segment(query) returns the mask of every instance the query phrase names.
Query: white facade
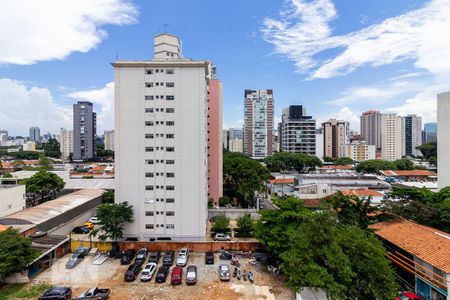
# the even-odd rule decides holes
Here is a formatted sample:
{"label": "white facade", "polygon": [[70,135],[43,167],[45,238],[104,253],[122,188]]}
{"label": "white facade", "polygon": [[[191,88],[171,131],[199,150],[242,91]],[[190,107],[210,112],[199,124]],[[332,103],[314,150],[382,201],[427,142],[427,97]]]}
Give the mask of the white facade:
{"label": "white facade", "polygon": [[134,222],[125,227],[125,237],[136,237],[142,240],[160,237],[168,237],[174,240],[204,240],[206,231],[208,191],[207,178],[207,116],[208,82],[212,66],[207,62],[178,58],[180,52],[174,53],[175,49],[179,49],[178,37],[164,34],[155,37],[155,58],[150,61],[120,61],[113,63],[115,70],[115,160],[116,174],[115,181],[116,199],[120,202],[128,201],[134,208]]}
{"label": "white facade", "polygon": [[445,187],[450,186],[450,120],[449,116],[450,112],[450,92],[446,92],[437,95],[437,123],[438,128],[437,132],[438,140],[438,151],[437,156],[438,164],[437,162],[438,172],[438,188],[441,189]]}
{"label": "white facade", "polygon": [[422,117],[415,115],[408,115],[402,118],[402,156],[422,156],[421,152],[415,147],[422,145]]}
{"label": "white facade", "polygon": [[34,141],[28,141],[23,144],[23,151],[36,151],[36,145]]}
{"label": "white facade", "polygon": [[114,130],[104,131],[104,142],[105,150],[109,150],[114,151]]}
{"label": "white facade", "polygon": [[61,158],[64,162],[69,160],[69,154],[74,152],[73,151],[73,132],[72,130],[68,130],[64,128],[60,128],[60,144]]}
{"label": "white facade", "polygon": [[364,142],[352,142],[354,143],[345,145],[345,156],[350,158],[355,161],[362,161],[374,159],[376,158],[376,146],[374,145],[368,145]]}
{"label": "white facade", "polygon": [[229,141],[229,149],[227,149],[231,152],[234,152],[243,153],[243,140],[241,139],[236,138]]}
{"label": "white facade", "polygon": [[382,155],[382,159],[392,161],[402,158],[402,126],[401,117],[396,114],[382,114],[381,121],[381,129],[382,145],[381,149]]}
{"label": "white facade", "polygon": [[322,132],[324,136],[324,147],[324,156],[336,158],[344,157],[344,146],[349,143],[349,123],[345,121],[342,121],[334,119],[331,119],[326,122],[322,123]]}
{"label": "white facade", "polygon": [[316,129],[316,135],[315,139],[316,141],[316,145],[315,150],[316,148],[315,156],[319,158],[319,159],[323,159],[324,153],[324,141],[323,132],[321,128],[320,129]]}
{"label": "white facade", "polygon": [[25,189],[25,185],[17,185],[13,186],[4,186],[0,187],[0,218],[5,216],[16,212],[24,209],[26,205],[25,200],[25,196],[26,192]]}

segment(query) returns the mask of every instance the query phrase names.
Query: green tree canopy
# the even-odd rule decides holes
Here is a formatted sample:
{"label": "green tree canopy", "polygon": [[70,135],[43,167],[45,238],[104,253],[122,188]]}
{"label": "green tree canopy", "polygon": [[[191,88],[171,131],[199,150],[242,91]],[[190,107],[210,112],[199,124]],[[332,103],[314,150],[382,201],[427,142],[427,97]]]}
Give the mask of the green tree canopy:
{"label": "green tree canopy", "polygon": [[219,214],[221,215],[216,216],[213,223],[211,230],[215,232],[225,232],[229,231],[229,224],[230,220],[223,214]]}
{"label": "green tree canopy", "polygon": [[331,204],[332,208],[337,212],[338,219],[340,224],[344,225],[348,225],[357,226],[363,229],[367,229],[369,224],[370,220],[369,214],[375,211],[375,208],[370,205],[372,199],[368,198],[363,199],[356,196],[346,196],[339,192],[327,198],[327,203]]}
{"label": "green tree canopy", "polygon": [[52,191],[54,194],[64,188],[65,183],[60,177],[53,173],[45,171],[40,171],[32,176],[24,180],[23,182],[26,186],[26,192],[41,196],[41,199],[45,198]]}
{"label": "green tree canopy", "polygon": [[48,157],[59,158],[61,157],[60,144],[56,139],[51,138],[48,142],[44,143],[42,143],[41,148],[43,151],[44,149],[44,155]]}
{"label": "green tree canopy", "polygon": [[39,166],[40,166],[42,170],[49,170],[53,169],[52,165],[52,161],[47,157],[43,155],[42,154],[39,158]]}
{"label": "green tree canopy", "polygon": [[338,158],[335,162],[336,165],[353,165],[354,163],[354,162],[351,158],[347,157],[340,157],[342,158]]}
{"label": "green tree canopy", "polygon": [[406,158],[401,158],[403,159],[396,160],[392,163],[395,165],[395,169],[398,170],[414,170],[415,168],[414,163],[410,160]]}
{"label": "green tree canopy", "polygon": [[333,158],[328,156],[324,156],[323,159],[324,162],[333,162],[333,163],[337,160]]}
{"label": "green tree canopy", "polygon": [[416,147],[422,154],[425,159],[428,160],[433,157],[434,158],[438,157],[437,156],[437,143],[435,142],[431,142],[429,143],[423,144],[419,146]]}
{"label": "green tree canopy", "polygon": [[96,145],[97,157],[107,158],[105,157],[113,157],[114,159],[114,151],[110,150],[105,150],[105,148],[104,144],[98,144]]}
{"label": "green tree canopy", "polygon": [[313,156],[301,153],[280,152],[265,158],[264,161],[270,171],[275,172],[296,171],[301,173],[308,172],[315,169],[317,167],[322,165],[321,160],[315,156]]}
{"label": "green tree canopy", "polygon": [[105,240],[109,239],[115,242],[123,238],[124,224],[133,222],[133,210],[131,206],[126,201],[121,203],[106,203],[100,204],[97,208],[97,217],[99,222],[100,228],[92,230],[90,234],[96,236],[98,235],[100,240]]}
{"label": "green tree canopy", "polygon": [[391,162],[384,160],[372,159],[374,160],[367,160],[359,163],[356,167],[356,171],[362,173],[373,173],[371,174],[377,173],[381,170],[396,170],[396,165],[392,162]]}
{"label": "green tree canopy", "polygon": [[32,243],[31,238],[26,238],[19,234],[17,230],[11,228],[4,231],[0,232],[0,282],[10,275],[17,272],[24,270],[24,268],[38,256],[38,251],[31,247]]}
{"label": "green tree canopy", "polygon": [[239,232],[245,235],[249,234],[253,229],[254,224],[254,220],[252,218],[250,214],[246,214],[238,218],[237,219],[237,227]]}
{"label": "green tree canopy", "polygon": [[12,176],[10,173],[6,173],[4,174],[3,174],[2,178],[13,178],[13,174]]}
{"label": "green tree canopy", "polygon": [[102,203],[113,203],[115,202],[114,197],[115,199],[115,195],[114,191],[105,191],[104,193],[103,191],[102,198]]}

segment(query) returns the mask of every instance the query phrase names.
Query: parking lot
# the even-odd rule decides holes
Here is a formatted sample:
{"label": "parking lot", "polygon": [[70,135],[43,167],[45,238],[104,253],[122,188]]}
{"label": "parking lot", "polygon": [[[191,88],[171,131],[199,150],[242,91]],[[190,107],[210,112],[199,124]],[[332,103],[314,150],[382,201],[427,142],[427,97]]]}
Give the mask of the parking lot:
{"label": "parking lot", "polygon": [[[77,266],[73,269],[66,269],[65,265],[71,255],[65,256],[57,261],[52,267],[39,275],[35,281],[72,287],[74,297],[85,290],[95,286],[111,289],[111,299],[121,300],[126,299],[294,299],[294,294],[287,288],[283,286],[283,277],[273,275],[267,271],[265,266],[258,264],[254,266],[248,263],[249,259],[240,259],[242,269],[251,270],[254,274],[255,280],[253,284],[248,281],[239,280],[233,276],[229,282],[223,282],[219,281],[218,268],[221,263],[230,264],[230,261],[219,261],[219,253],[215,253],[215,265],[204,265],[205,253],[191,252],[188,261],[188,265],[196,265],[198,273],[197,284],[192,286],[187,286],[184,281],[182,285],[174,286],[170,285],[170,275],[165,283],[155,283],[154,278],[149,282],[140,282],[139,278],[129,283],[125,282],[123,277],[128,265],[121,265],[118,259],[109,259],[101,265],[93,265],[94,257],[87,257]],[[158,267],[162,264],[160,259]],[[231,270],[235,267],[230,266]]]}

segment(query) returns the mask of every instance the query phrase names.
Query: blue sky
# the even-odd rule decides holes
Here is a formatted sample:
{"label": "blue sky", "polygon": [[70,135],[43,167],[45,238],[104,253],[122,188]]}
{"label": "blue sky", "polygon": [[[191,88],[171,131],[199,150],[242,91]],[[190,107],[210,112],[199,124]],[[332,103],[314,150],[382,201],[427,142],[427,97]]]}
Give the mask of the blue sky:
{"label": "blue sky", "polygon": [[278,1],[272,0],[220,1],[194,0],[152,1],[99,0],[63,1],[33,1],[31,5],[20,0],[1,4],[3,10],[11,13],[0,15],[0,38],[7,42],[0,47],[0,128],[8,129],[11,135],[27,135],[27,127],[40,126],[42,131],[56,132],[61,127],[71,128],[71,104],[79,98],[93,101],[99,114],[99,132],[113,128],[113,70],[109,63],[115,60],[117,50],[120,59],[146,60],[152,57],[153,36],[164,31],[166,23],[168,32],[178,35],[183,43],[183,54],[187,58],[211,60],[216,64],[219,78],[223,81],[223,122],[225,127],[239,127],[243,118],[243,92],[245,88],[258,89],[274,89],[276,117],[280,117],[281,109],[292,104],[301,104],[320,122],[332,117],[348,120],[355,131],[359,129],[358,117],[364,110],[375,109],[403,114],[414,113],[422,115],[426,123],[436,119],[436,94],[450,89],[450,40],[448,30],[450,23],[449,0],[414,1],[410,0],[379,1],[320,0],[310,1],[294,0]]}

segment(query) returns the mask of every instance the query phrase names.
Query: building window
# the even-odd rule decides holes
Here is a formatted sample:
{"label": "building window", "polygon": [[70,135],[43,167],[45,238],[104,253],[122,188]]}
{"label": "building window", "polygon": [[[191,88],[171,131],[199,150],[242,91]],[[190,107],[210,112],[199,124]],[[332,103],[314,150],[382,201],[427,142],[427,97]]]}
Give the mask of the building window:
{"label": "building window", "polygon": [[154,229],[154,225],[152,224],[146,224],[145,227],[147,229]]}
{"label": "building window", "polygon": [[150,190],[154,190],[154,187],[150,185],[146,185],[145,188],[145,190],[149,191]]}
{"label": "building window", "polygon": [[154,216],[154,212],[152,211],[146,211],[145,214],[145,216]]}
{"label": "building window", "polygon": [[167,211],[166,214],[166,216],[174,216],[175,214],[175,212],[173,211]]}
{"label": "building window", "polygon": [[174,126],[174,121],[167,121],[166,124],[168,126]]}
{"label": "building window", "polygon": [[166,87],[174,87],[174,82],[166,82]]}
{"label": "building window", "polygon": [[148,139],[153,139],[154,137],[154,135],[152,134],[145,134],[145,138]]}
{"label": "building window", "polygon": [[176,188],[173,186],[166,186],[166,190],[173,190]]}
{"label": "building window", "polygon": [[174,69],[166,69],[166,74],[174,74]]}
{"label": "building window", "polygon": [[145,175],[145,177],[149,178],[150,177],[154,177],[154,173],[148,172],[146,172]]}
{"label": "building window", "polygon": [[149,75],[153,74],[153,69],[146,69],[145,72],[145,74]]}
{"label": "building window", "polygon": [[153,113],[154,109],[153,111],[153,108],[145,108],[145,113]]}
{"label": "building window", "polygon": [[169,152],[174,152],[174,147],[166,147],[166,151]]}
{"label": "building window", "polygon": [[166,164],[174,164],[174,160],[166,160]]}
{"label": "building window", "polygon": [[148,152],[153,152],[154,150],[154,148],[152,147],[145,147],[145,151]]}
{"label": "building window", "polygon": [[174,134],[166,134],[166,138],[171,139],[173,139],[174,138]]}
{"label": "building window", "polygon": [[174,226],[176,225],[172,224],[166,224],[166,229],[174,229]]}
{"label": "building window", "polygon": [[166,203],[174,203],[175,201],[175,199],[173,198],[166,198]]}
{"label": "building window", "polygon": [[146,95],[145,98],[145,100],[154,100],[154,96],[152,95]]}
{"label": "building window", "polygon": [[175,96],[171,95],[167,95],[165,98],[167,99],[165,100],[175,100]]}
{"label": "building window", "polygon": [[166,173],[166,176],[172,178],[174,177],[174,173]]}
{"label": "building window", "polygon": [[154,161],[149,159],[150,160],[145,160],[146,164],[154,164]]}
{"label": "building window", "polygon": [[146,89],[147,88],[153,87],[153,82],[146,82],[145,85]]}
{"label": "building window", "polygon": [[152,121],[145,121],[145,126],[153,126],[154,124],[154,122]]}
{"label": "building window", "polygon": [[174,108],[166,108],[166,112],[169,113],[174,113]]}

